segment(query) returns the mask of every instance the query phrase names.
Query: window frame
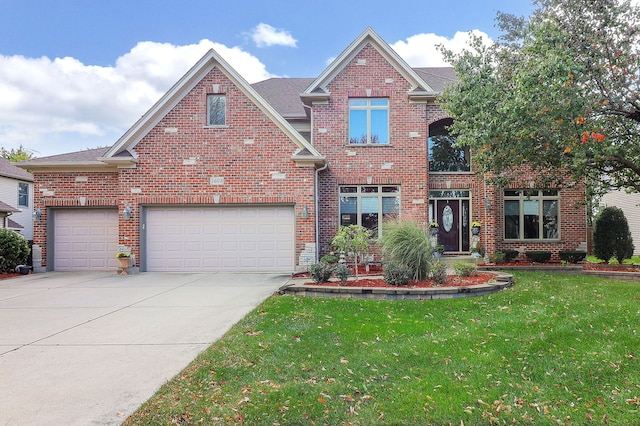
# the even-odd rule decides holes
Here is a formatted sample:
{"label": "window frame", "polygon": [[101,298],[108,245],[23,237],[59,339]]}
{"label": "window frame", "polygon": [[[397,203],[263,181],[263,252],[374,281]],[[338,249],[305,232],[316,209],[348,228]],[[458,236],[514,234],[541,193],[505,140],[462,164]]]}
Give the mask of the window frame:
{"label": "window frame", "polygon": [[[369,98],[355,97],[348,99],[348,144],[360,146],[386,146],[390,145],[390,133],[389,129],[390,119],[389,113],[390,109],[390,105],[389,98],[385,97],[375,97]],[[373,127],[376,127],[374,118],[372,112],[379,112],[382,111],[386,112],[385,135],[386,141],[382,142],[373,142]],[[352,137],[352,132],[355,120],[351,113],[356,111],[364,111],[366,116],[366,142],[357,142],[358,139],[362,140],[362,136]],[[374,105],[380,101],[385,101],[385,105]],[[365,105],[356,105],[355,102],[363,102]]]}
{"label": "window frame", "polygon": [[[372,231],[373,237],[380,237],[382,234],[382,228],[381,223],[389,216],[399,217],[401,208],[401,185],[341,185],[338,189],[338,222],[340,226],[347,226],[353,224],[364,226]],[[363,224],[363,217],[367,212],[363,208],[363,199],[369,199],[377,197],[376,204],[377,211],[368,214],[376,214],[376,227],[369,227]],[[355,199],[355,213],[351,212],[347,213],[343,209],[346,199]],[[385,208],[389,205],[384,203],[383,199],[395,199],[395,211],[391,212],[385,212]],[[355,215],[355,224],[350,216],[348,224],[343,222],[347,215]]]}
{"label": "window frame", "polygon": [[[560,227],[561,217],[561,210],[560,208],[561,196],[560,190],[554,189],[542,189],[538,190],[534,189],[529,190],[525,189],[504,189],[503,194],[504,207],[503,210],[503,224],[504,240],[509,241],[559,241],[561,237],[561,231]],[[516,238],[508,237],[508,233],[507,228],[508,224],[507,215],[507,202],[518,202],[518,217],[517,230],[518,234]],[[527,237],[525,228],[527,224],[526,216],[535,216],[526,213],[526,205],[533,201],[537,202],[537,237]],[[555,216],[551,215],[545,214],[545,204],[547,204],[548,210],[555,209]],[[549,201],[552,205],[548,205]]]}
{"label": "window frame", "polygon": [[[206,110],[207,114],[206,119],[206,127],[223,127],[227,126],[227,119],[226,121],[227,113],[227,103],[226,94],[218,94],[212,93],[214,94],[206,94]],[[222,99],[223,103],[222,112],[222,123],[212,123],[212,119],[211,108],[212,107],[210,99],[214,99],[212,98]]]}
{"label": "window frame", "polygon": [[[29,207],[29,183],[19,182],[18,185],[18,206],[21,207]],[[22,190],[24,187],[24,191]],[[24,198],[24,202],[22,201]]]}

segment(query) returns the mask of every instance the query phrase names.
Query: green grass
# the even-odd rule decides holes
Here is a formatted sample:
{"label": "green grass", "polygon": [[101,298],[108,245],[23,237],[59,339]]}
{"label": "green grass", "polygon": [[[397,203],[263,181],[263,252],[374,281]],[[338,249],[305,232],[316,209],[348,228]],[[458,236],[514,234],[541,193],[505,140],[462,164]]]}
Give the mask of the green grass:
{"label": "green grass", "polygon": [[126,422],[132,424],[364,425],[379,424],[395,425],[582,424],[637,424],[640,418],[640,357],[638,339],[640,324],[640,284],[578,276],[517,272],[517,286],[491,296],[433,301],[377,301],[325,299],[282,296],[268,299],[171,381]]}
{"label": "green grass", "polygon": [[[640,256],[634,256],[630,259],[625,259],[622,264],[640,264]],[[603,261],[592,255],[588,255],[590,256],[587,256],[587,261],[595,263],[602,263]],[[612,258],[613,259],[610,259],[609,263],[614,264],[618,264],[618,262],[616,259]]]}

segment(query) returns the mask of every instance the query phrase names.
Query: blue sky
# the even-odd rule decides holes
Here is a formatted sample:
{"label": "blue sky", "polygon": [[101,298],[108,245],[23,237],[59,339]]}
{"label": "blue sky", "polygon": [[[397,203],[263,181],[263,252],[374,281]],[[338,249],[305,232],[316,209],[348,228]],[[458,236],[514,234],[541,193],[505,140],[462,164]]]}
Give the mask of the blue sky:
{"label": "blue sky", "polygon": [[315,77],[369,25],[412,66],[446,66],[433,45],[441,43],[456,51],[465,45],[467,31],[479,31],[489,40],[499,36],[495,21],[496,11],[528,16],[534,8],[530,0],[451,0],[447,2],[426,0],[382,2],[352,0],[296,1],[189,0],[177,1],[153,0],[0,0],[0,145],[8,149],[22,145],[40,157],[112,144],[174,83],[210,48],[214,48],[251,83],[273,76]]}

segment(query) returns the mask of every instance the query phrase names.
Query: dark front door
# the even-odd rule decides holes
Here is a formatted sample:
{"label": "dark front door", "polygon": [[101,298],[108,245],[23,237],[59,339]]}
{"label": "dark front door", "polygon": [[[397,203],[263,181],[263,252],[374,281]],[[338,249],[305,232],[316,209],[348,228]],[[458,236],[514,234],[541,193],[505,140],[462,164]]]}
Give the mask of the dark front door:
{"label": "dark front door", "polygon": [[459,200],[448,200],[438,202],[437,219],[439,226],[439,233],[438,238],[440,244],[444,245],[446,251],[459,251]]}

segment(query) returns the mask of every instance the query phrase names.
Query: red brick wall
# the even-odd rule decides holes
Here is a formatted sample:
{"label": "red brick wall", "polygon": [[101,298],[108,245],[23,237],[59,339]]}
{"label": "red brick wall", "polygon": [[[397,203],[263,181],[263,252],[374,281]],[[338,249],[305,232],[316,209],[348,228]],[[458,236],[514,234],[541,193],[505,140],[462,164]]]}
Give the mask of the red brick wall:
{"label": "red brick wall", "polygon": [[[36,187],[37,205],[77,205],[76,196],[87,196],[87,205],[119,206],[120,213],[125,203],[129,203],[135,211],[131,221],[120,220],[120,243],[130,247],[140,260],[140,212],[143,205],[190,204],[213,205],[216,201],[214,194],[219,196],[219,204],[295,204],[296,218],[296,260],[307,243],[315,243],[314,168],[296,166],[291,158],[298,147],[218,69],[214,68],[134,148],[139,157],[136,167],[112,173],[91,175],[89,181],[81,185],[74,182],[74,177],[85,173],[62,173],[38,174],[37,182],[40,187],[55,188],[55,198],[42,198]],[[214,83],[227,98],[227,127],[206,128],[206,95],[213,92]],[[47,221],[44,217],[36,226],[36,243],[46,246],[44,225]],[[224,178],[224,185],[213,185],[209,182],[212,176]],[[310,219],[297,218],[306,204]],[[285,179],[275,180],[271,172],[285,173]],[[192,158],[196,164],[184,164]]]}
{"label": "red brick wall", "polygon": [[[320,252],[325,254],[327,246],[339,227],[339,205],[338,186],[348,184],[367,185],[367,176],[373,176],[372,185],[390,184],[401,185],[401,216],[415,215],[426,224],[427,217],[428,175],[426,156],[427,122],[425,104],[409,104],[408,94],[412,86],[369,44],[359,52],[355,57],[335,78],[327,87],[331,95],[328,105],[313,105],[313,125],[314,145],[329,160],[329,170],[320,173],[319,215],[320,219]],[[389,145],[349,145],[348,123],[348,101],[350,97],[367,97],[367,89],[371,89],[371,97],[389,97]],[[381,165],[388,162],[393,163],[392,169],[382,170]],[[357,65],[359,59],[367,60],[365,65]],[[420,137],[410,137],[409,132],[417,132]],[[414,204],[414,200],[422,200],[425,204]],[[326,133],[320,133],[318,129],[326,129]],[[347,151],[356,152],[348,156]]]}

